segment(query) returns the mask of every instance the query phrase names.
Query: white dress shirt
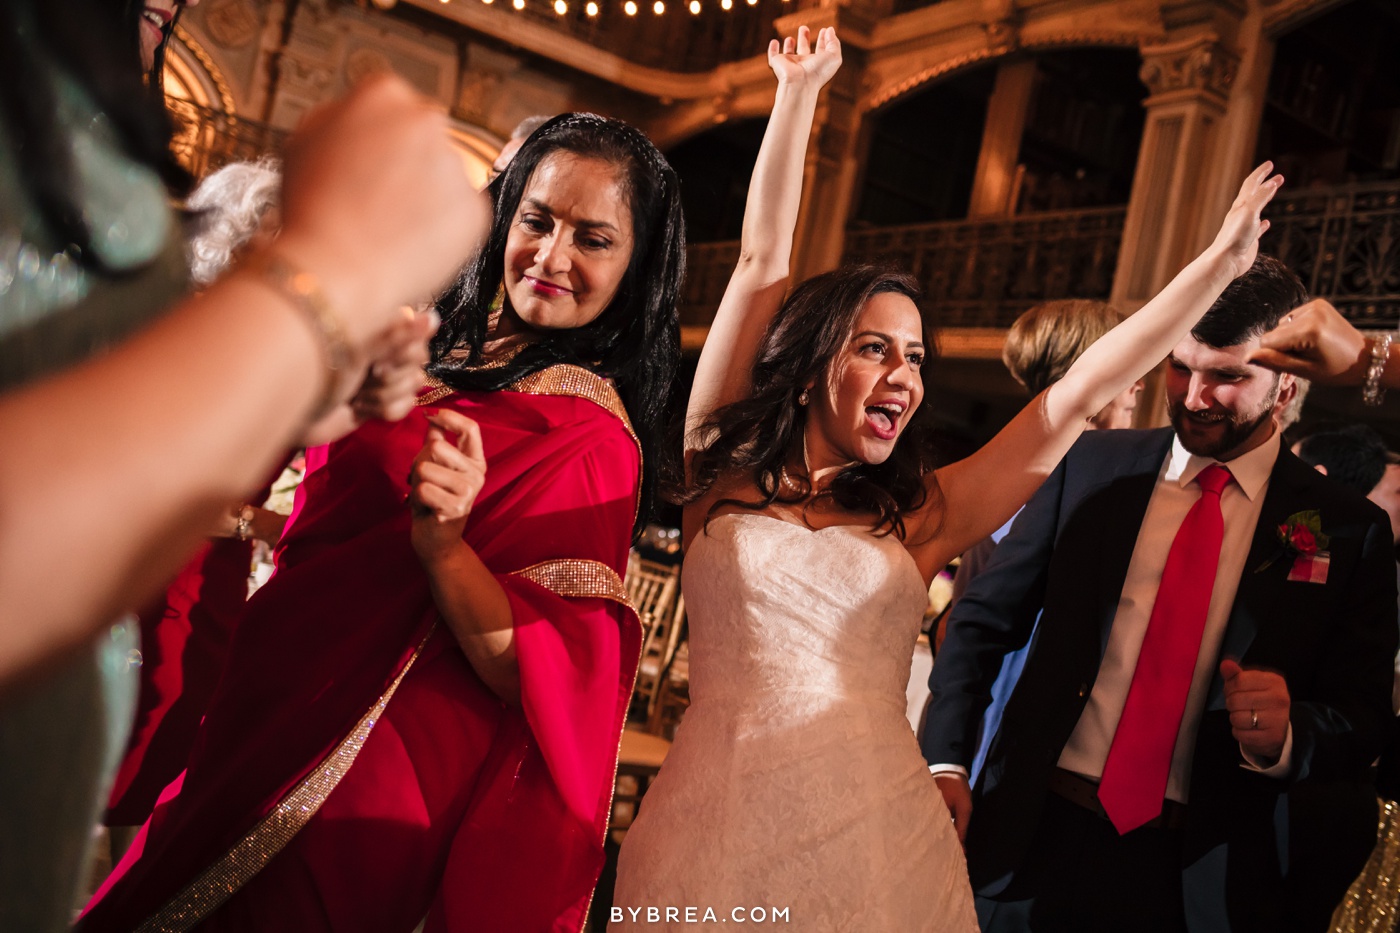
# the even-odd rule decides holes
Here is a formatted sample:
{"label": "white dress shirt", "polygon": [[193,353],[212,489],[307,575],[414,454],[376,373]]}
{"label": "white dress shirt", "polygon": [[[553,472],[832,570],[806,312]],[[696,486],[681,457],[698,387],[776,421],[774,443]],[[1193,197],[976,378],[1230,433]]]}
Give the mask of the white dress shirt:
{"label": "white dress shirt", "polygon": [[[1097,781],[1102,772],[1128,693],[1171,545],[1182,522],[1201,494],[1194,478],[1213,460],[1188,453],[1176,438],[1160,472],[1140,527],[1097,678],[1085,708],[1058,761],[1060,767]],[[1280,445],[1277,431],[1267,441],[1224,465],[1235,479],[1222,490],[1221,502],[1224,530],[1218,566],[1201,645],[1171,763],[1166,798],[1186,803],[1195,741],[1208,690],[1218,668],[1220,648]],[[1247,759],[1246,766],[1272,776],[1286,773],[1291,753],[1291,726],[1279,761],[1268,768]],[[932,773],[967,773],[957,765],[933,765]]]}

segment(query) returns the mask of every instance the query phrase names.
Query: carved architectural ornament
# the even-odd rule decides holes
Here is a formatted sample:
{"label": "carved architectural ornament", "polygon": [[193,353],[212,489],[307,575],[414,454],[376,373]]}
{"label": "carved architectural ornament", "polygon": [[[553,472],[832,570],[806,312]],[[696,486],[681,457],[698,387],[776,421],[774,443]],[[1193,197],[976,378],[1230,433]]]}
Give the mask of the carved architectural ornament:
{"label": "carved architectural ornament", "polygon": [[460,115],[469,122],[484,125],[498,91],[505,81],[505,77],[496,71],[486,70],[473,70],[465,72],[461,80],[457,101],[457,109]]}
{"label": "carved architectural ornament", "polygon": [[1223,46],[1214,36],[1163,45],[1142,47],[1144,63],[1139,74],[1153,96],[1180,91],[1191,91],[1207,93],[1218,97],[1222,102],[1226,99],[1238,73],[1240,58]]}
{"label": "carved architectural ornament", "polygon": [[214,86],[222,109],[229,114],[237,113],[231,88],[210,55],[186,28],[177,23],[175,27],[174,37],[200,65]]}
{"label": "carved architectural ornament", "polygon": [[217,44],[225,48],[237,48],[247,44],[257,37],[261,24],[256,7],[250,0],[214,0],[209,5],[204,17],[204,26],[210,37]]}

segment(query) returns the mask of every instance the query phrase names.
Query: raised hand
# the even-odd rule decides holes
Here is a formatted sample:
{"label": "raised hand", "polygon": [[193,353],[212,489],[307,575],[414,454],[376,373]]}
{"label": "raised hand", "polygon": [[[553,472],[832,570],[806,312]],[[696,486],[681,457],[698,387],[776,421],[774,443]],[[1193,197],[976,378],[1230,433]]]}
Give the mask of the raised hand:
{"label": "raised hand", "polygon": [[811,44],[809,27],[801,26],[796,37],[786,37],[781,44],[775,39],[769,43],[768,60],[780,84],[805,85],[818,89],[825,85],[836,72],[841,64],[841,47],[834,28],[826,27],[819,30],[815,45]]}
{"label": "raised hand", "polygon": [[1219,671],[1224,681],[1224,694],[1233,734],[1245,754],[1265,766],[1275,764],[1281,756],[1289,723],[1291,703],[1286,681],[1280,674],[1271,671],[1244,669],[1235,661],[1227,658],[1220,662]]}
{"label": "raised hand", "polygon": [[[479,428],[474,421],[454,411],[437,409],[426,414],[429,426],[423,447],[415,458],[409,473],[410,493],[409,499],[413,514],[412,543],[420,559],[426,564],[452,552],[460,543],[465,524],[475,499],[483,486],[487,469]],[[455,442],[448,439],[449,434],[457,435]]]}
{"label": "raised hand", "polygon": [[1280,372],[1291,373],[1323,384],[1360,386],[1364,380],[1369,362],[1370,351],[1365,337],[1358,331],[1325,299],[1314,299],[1287,314],[1276,328],[1261,337],[1260,347],[1251,353],[1249,361]]}
{"label": "raised hand", "polygon": [[1257,255],[1259,238],[1269,229],[1270,221],[1261,219],[1260,213],[1277,192],[1284,180],[1281,175],[1271,175],[1274,163],[1267,161],[1252,172],[1244,181],[1237,196],[1230,209],[1212,246],[1227,258],[1236,277],[1245,273],[1252,265]]}

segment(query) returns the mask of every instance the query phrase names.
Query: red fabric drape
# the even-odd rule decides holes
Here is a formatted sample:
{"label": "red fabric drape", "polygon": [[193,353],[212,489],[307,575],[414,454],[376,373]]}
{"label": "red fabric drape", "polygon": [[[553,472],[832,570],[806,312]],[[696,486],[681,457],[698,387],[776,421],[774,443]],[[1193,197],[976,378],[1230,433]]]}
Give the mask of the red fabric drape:
{"label": "red fabric drape", "polygon": [[[205,925],[207,929],[236,928],[252,917],[263,929],[408,930],[430,912],[433,929],[457,931],[577,929],[597,875],[622,723],[640,649],[640,631],[632,612],[607,599],[563,597],[513,573],[544,561],[585,558],[624,573],[640,465],[636,444],[620,419],[584,398],[504,392],[451,395],[433,407],[452,407],[479,423],[489,469],[464,536],[506,589],[513,607],[523,703],[506,706],[486,690],[442,625],[435,630],[345,779],[292,843]],[[410,546],[406,477],[427,430],[421,409],[399,424],[372,424],[308,458],[308,473],[278,555],[278,572],[250,603],[181,785],[169,788],[140,839],[87,908],[80,930],[132,930],[226,853],[347,737],[432,630],[437,617],[426,577]]]}

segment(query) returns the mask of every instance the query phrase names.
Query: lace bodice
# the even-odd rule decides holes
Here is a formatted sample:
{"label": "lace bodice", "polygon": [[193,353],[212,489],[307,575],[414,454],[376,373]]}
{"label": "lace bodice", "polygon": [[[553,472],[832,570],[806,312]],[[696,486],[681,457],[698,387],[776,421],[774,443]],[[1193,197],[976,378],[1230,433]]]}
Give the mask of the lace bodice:
{"label": "lace bodice", "polygon": [[694,539],[682,574],[690,631],[692,704],[725,698],[747,698],[757,701],[770,692],[803,689],[828,692],[834,703],[844,699],[891,702],[903,710],[909,664],[928,594],[912,558],[895,536],[876,537],[866,526],[835,526],[815,531],[765,514],[739,512],[718,516]]}

